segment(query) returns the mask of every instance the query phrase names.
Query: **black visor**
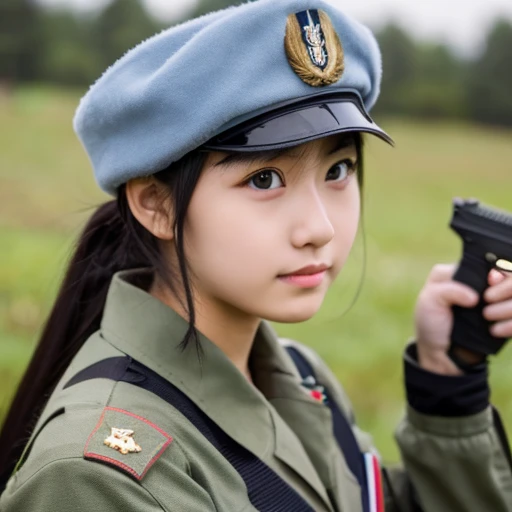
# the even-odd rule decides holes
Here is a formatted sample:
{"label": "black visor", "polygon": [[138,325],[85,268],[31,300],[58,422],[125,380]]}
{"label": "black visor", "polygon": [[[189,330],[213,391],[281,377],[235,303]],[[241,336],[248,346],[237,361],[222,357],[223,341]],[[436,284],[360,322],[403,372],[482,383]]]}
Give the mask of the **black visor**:
{"label": "black visor", "polygon": [[366,132],[376,135],[388,143],[393,144],[392,138],[377,125],[373,121],[366,112],[359,97],[354,94],[340,94],[311,98],[305,101],[291,104],[253,118],[234,127],[218,135],[206,143],[203,148],[221,151],[233,151],[237,152],[278,149],[294,146],[331,135],[349,132]]}

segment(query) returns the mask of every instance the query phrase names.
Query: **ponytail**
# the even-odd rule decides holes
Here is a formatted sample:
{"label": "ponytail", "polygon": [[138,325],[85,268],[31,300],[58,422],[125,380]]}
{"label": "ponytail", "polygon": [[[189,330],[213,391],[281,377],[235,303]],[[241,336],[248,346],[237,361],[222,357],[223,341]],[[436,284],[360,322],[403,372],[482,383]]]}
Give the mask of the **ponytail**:
{"label": "ponytail", "polygon": [[190,341],[195,341],[199,356],[200,348],[194,320],[195,316],[191,287],[188,277],[183,238],[183,228],[189,203],[203,168],[206,154],[200,151],[193,151],[153,176],[167,188],[173,204],[179,268],[173,273],[160,253],[158,240],[137,221],[129,208],[124,184],[119,188],[117,201],[107,202],[97,209],[88,222],[80,236],[59,292],[34,353],[7,415],[0,434],[0,493],[4,487],[23,451],[38,418],[55,387],[73,358],[85,342],[100,326],[109,286],[113,276],[117,271],[149,267],[173,290],[178,289],[177,282],[183,285],[185,297],[184,305],[189,317],[189,326],[181,345],[184,349]]}
{"label": "ponytail", "polygon": [[72,359],[89,336],[99,329],[108,289],[113,274],[120,270],[149,266],[150,262],[141,253],[132,239],[115,201],[110,201],[99,207],[91,217],[80,236],[62,284],[35,351],[13,401],[0,435],[0,479],[0,491],[9,477],[22,452],[37,419],[54,388]]}

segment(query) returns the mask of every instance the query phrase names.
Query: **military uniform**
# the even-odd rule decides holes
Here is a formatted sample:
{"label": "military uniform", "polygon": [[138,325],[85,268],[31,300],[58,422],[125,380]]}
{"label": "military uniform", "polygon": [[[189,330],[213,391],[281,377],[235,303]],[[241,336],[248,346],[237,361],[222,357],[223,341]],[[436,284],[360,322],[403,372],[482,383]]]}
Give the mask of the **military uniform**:
{"label": "military uniform", "polygon": [[[326,404],[312,397],[289,356],[270,327],[262,322],[250,358],[254,385],[248,382],[217,346],[201,336],[204,353],[201,360],[192,344],[183,351],[178,346],[187,328],[187,322],[132,281],[146,274],[136,270],[117,274],[112,281],[100,331],[91,337],[75,358],[48,403],[36,427],[21,465],[0,499],[1,512],[28,512],[103,510],[116,511],[257,511],[249,499],[245,483],[231,465],[182,412],[155,394],[126,382],[95,378],[66,386],[81,370],[101,361],[124,355],[142,363],[176,387],[227,434],[273,470],[316,511],[361,512],[361,491],[334,439],[330,411]],[[413,511],[419,502],[424,512],[510,512],[512,508],[512,470],[493,422],[490,407],[467,417],[437,417],[425,415],[409,407],[406,418],[396,432],[406,469],[390,471],[391,488],[386,485],[386,512]],[[313,365],[319,380],[326,384],[348,419],[352,417],[349,401],[327,366],[308,348],[295,344]],[[124,454],[110,445],[115,430],[128,431],[128,447]],[[361,452],[373,451],[371,438],[352,424]]]}
{"label": "military uniform", "polygon": [[[383,472],[385,496],[378,492],[383,483],[371,439],[357,428],[348,399],[330,371],[314,352],[294,342],[280,342],[267,323],[262,322],[250,354],[251,384],[216,345],[200,335],[202,353],[191,343],[183,350],[179,346],[188,328],[187,322],[147,292],[148,272],[130,270],[113,276],[100,330],[85,342],[50,397],[17,468],[0,499],[1,512],[107,511],[240,512],[375,512],[391,512],[512,512],[512,473],[505,440],[489,403],[486,366],[460,378],[431,375],[416,364],[413,344],[406,350],[405,371],[409,408],[396,434],[406,469]],[[235,152],[285,149],[335,134],[366,131],[391,143],[390,137],[367,114],[378,98],[381,78],[381,60],[378,46],[370,31],[323,0],[258,0],[199,18],[162,32],[137,46],[106,71],[82,99],[73,124],[89,156],[100,188],[114,196],[123,183],[167,169],[195,149]],[[302,374],[291,350],[306,361],[312,375]],[[364,457],[366,474],[360,471]]]}

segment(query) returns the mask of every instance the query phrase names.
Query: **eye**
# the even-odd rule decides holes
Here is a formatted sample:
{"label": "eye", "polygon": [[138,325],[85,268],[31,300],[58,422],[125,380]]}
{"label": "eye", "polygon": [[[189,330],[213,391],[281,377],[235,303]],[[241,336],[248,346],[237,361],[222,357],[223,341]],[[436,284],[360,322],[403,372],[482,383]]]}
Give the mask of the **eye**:
{"label": "eye", "polygon": [[283,182],[278,172],[274,170],[270,170],[266,169],[258,172],[250,177],[247,182],[249,187],[258,190],[269,190],[278,188],[283,186]]}
{"label": "eye", "polygon": [[328,172],[326,177],[326,181],[332,181],[341,182],[345,180],[352,174],[356,171],[356,163],[349,159],[346,159],[336,164],[330,168]]}

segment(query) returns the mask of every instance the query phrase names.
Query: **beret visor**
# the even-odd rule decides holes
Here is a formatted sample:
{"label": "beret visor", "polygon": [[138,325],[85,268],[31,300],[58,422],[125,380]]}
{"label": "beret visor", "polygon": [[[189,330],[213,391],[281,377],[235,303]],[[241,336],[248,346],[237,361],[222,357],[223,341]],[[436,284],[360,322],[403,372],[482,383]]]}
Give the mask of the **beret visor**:
{"label": "beret visor", "polygon": [[279,149],[294,146],[332,135],[356,131],[374,134],[390,144],[394,144],[392,138],[375,123],[366,111],[358,95],[354,94],[337,94],[332,95],[319,96],[270,111],[238,125],[213,138],[202,146],[206,149],[237,152]]}

